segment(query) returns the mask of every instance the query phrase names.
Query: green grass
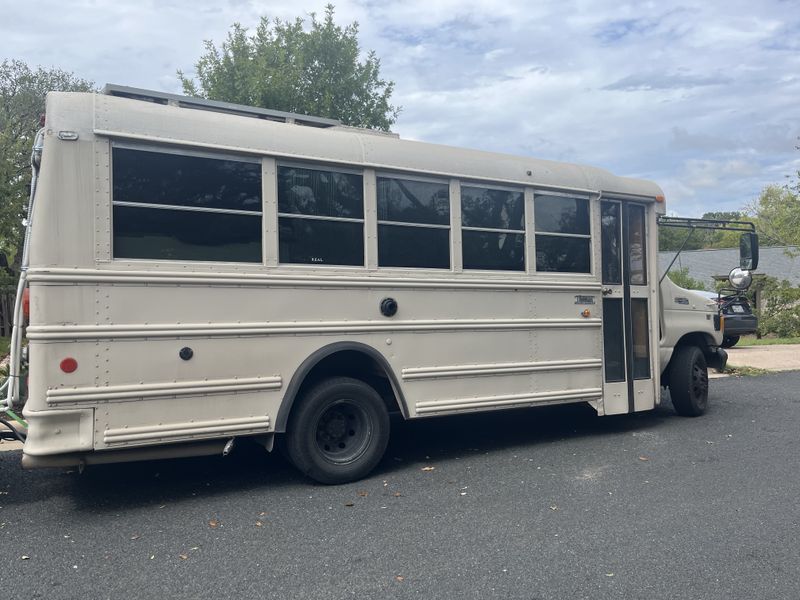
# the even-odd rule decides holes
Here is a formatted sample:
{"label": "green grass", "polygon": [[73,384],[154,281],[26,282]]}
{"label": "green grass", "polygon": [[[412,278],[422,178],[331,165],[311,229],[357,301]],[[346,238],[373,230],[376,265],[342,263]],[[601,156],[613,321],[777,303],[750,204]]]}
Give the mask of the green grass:
{"label": "green grass", "polygon": [[783,338],[777,337],[773,338],[769,337],[758,339],[754,336],[743,336],[736,345],[739,346],[758,346],[767,345],[790,344],[800,344],[800,337],[787,337]]}
{"label": "green grass", "polygon": [[724,373],[728,375],[745,377],[748,376],[758,376],[772,374],[777,372],[766,369],[752,367],[728,365],[725,369]]}
{"label": "green grass", "polygon": [[4,357],[10,352],[10,348],[11,338],[9,337],[0,337],[0,358]]}

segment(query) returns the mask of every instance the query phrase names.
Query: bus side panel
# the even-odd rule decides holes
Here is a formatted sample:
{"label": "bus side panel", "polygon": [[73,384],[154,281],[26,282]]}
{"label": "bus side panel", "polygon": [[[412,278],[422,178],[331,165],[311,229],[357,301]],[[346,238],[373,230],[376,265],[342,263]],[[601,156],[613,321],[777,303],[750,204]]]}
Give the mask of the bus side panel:
{"label": "bus side panel", "polygon": [[[287,287],[159,284],[158,276],[149,284],[126,282],[123,271],[119,283],[40,285],[42,322],[61,324],[30,328],[31,343],[48,351],[32,353],[32,371],[45,372],[50,389],[36,389],[37,400],[31,406],[40,410],[93,409],[95,413],[94,448],[102,449],[271,432],[287,386],[299,365],[319,348],[338,341],[358,341],[372,347],[385,356],[401,386],[411,416],[599,399],[601,385],[601,349],[599,321],[582,316],[583,306],[575,304],[575,292],[539,290],[326,289],[325,280]],[[380,299],[390,295],[398,301],[399,313],[390,319],[379,315]],[[71,374],[57,368],[63,354],[75,357],[80,367]],[[75,314],[83,314],[82,323],[74,323]]]}

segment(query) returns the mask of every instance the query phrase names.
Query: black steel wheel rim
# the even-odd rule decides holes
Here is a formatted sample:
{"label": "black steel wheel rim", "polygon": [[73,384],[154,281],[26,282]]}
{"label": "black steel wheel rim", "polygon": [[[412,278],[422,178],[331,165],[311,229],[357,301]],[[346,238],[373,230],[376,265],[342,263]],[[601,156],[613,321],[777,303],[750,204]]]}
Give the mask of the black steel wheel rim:
{"label": "black steel wheel rim", "polygon": [[701,402],[704,402],[707,396],[708,388],[708,376],[706,370],[702,368],[698,362],[694,362],[692,366],[691,391],[694,398]]}
{"label": "black steel wheel rim", "polygon": [[353,462],[363,455],[367,449],[372,435],[373,427],[372,420],[365,409],[350,399],[339,399],[325,407],[318,417],[315,429],[315,442],[317,450],[324,459],[335,464],[345,464]]}

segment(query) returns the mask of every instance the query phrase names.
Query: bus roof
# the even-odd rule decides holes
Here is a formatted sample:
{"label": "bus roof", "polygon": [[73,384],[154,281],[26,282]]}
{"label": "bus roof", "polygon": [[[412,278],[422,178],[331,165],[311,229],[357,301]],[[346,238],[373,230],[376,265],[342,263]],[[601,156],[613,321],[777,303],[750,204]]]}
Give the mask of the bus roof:
{"label": "bus roof", "polygon": [[369,130],[343,126],[338,121],[237,105],[118,86],[106,86],[106,94],[55,92],[49,93],[47,111],[49,128],[75,130],[75,114],[85,114],[88,121],[83,126],[99,136],[141,143],[166,144],[255,155],[269,155],[285,161],[308,161],[361,168],[372,168],[382,172],[399,172],[480,182],[486,182],[627,197],[651,199],[664,193],[651,181],[617,176],[600,168],[401,139],[393,134],[382,134]]}

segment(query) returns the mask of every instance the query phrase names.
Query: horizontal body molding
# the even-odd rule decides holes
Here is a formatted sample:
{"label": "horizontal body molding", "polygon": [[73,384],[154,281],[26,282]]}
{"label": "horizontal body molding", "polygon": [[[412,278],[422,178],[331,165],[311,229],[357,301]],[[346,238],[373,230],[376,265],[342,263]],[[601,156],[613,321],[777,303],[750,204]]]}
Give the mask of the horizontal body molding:
{"label": "horizontal body molding", "polygon": [[139,442],[176,441],[201,437],[222,437],[228,434],[237,435],[269,431],[270,421],[268,415],[242,418],[222,419],[192,422],[192,421],[149,426],[106,429],[103,434],[103,441],[108,445]]}
{"label": "horizontal body molding", "polygon": [[599,369],[602,365],[602,359],[578,359],[576,360],[529,362],[523,363],[484,364],[406,368],[402,369],[402,379],[407,381],[459,377],[494,375],[520,374],[543,371],[554,371],[586,369]]}
{"label": "horizontal body molding", "polygon": [[174,382],[148,384],[122,385],[95,387],[58,388],[46,390],[48,404],[58,404],[116,402],[142,399],[206,395],[213,394],[248,393],[271,390],[279,390],[282,386],[282,379],[278,376],[271,377]]}
{"label": "horizontal body molding", "polygon": [[563,403],[571,401],[580,401],[595,400],[602,397],[602,388],[586,388],[524,394],[492,396],[443,400],[423,401],[416,403],[416,413],[420,415],[476,409],[509,408],[530,406],[540,404],[546,404]]}
{"label": "horizontal body molding", "polygon": [[389,332],[432,332],[497,330],[569,329],[578,328],[600,328],[602,320],[595,318],[544,318],[540,319],[470,319],[448,320],[368,321],[355,321],[240,323],[139,324],[109,325],[74,325],[30,326],[27,330],[27,337],[32,340],[43,341],[118,339],[127,338],[172,338],[288,335],[296,334],[309,335],[378,333]]}
{"label": "horizontal body molding", "polygon": [[322,274],[318,272],[299,274],[227,272],[203,272],[197,264],[194,271],[181,272],[156,269],[152,270],[33,268],[28,271],[28,279],[31,283],[50,284],[75,284],[94,285],[103,284],[148,285],[247,286],[258,287],[301,287],[347,289],[354,288],[399,289],[532,290],[543,291],[601,291],[601,284],[592,279],[563,281],[557,280],[532,280],[525,278],[509,279],[476,278],[460,274],[458,278],[422,277],[398,277],[388,272],[381,272],[374,275],[344,275],[340,273]]}

